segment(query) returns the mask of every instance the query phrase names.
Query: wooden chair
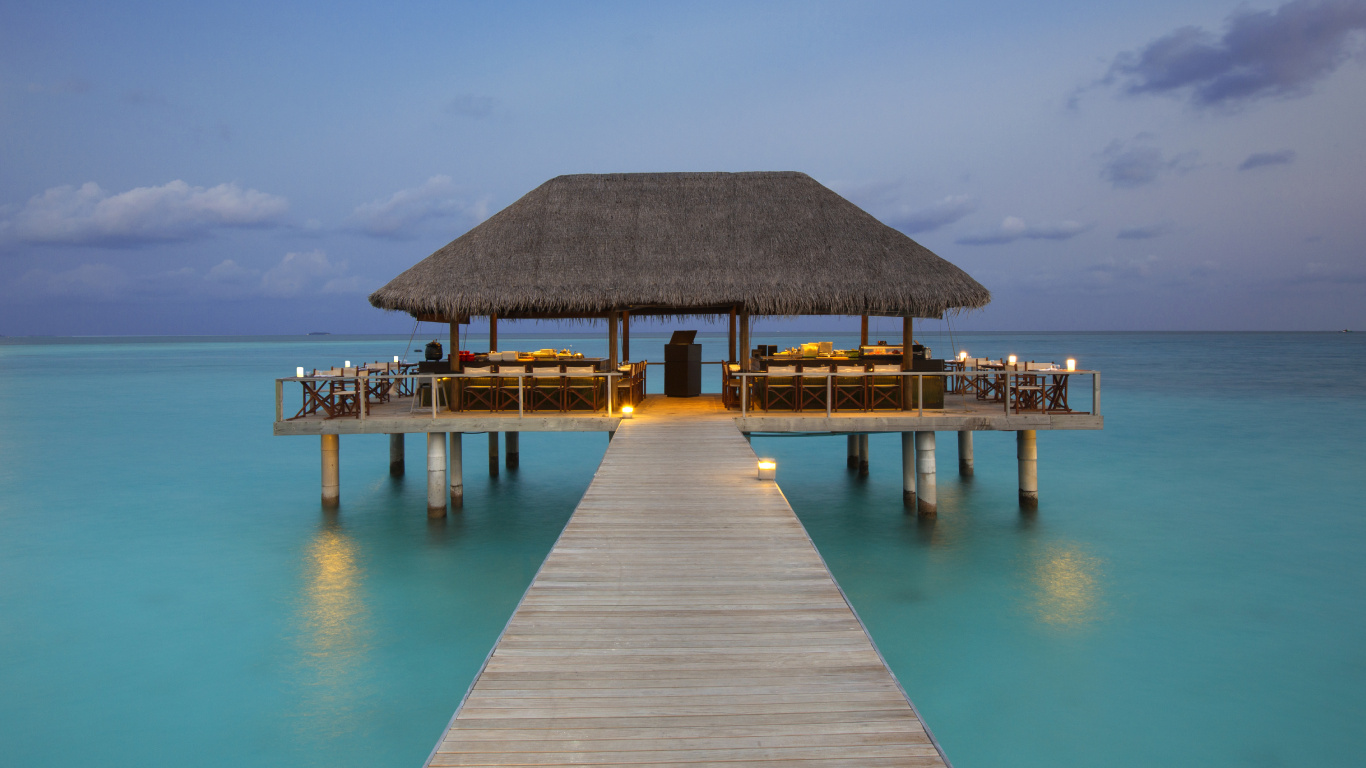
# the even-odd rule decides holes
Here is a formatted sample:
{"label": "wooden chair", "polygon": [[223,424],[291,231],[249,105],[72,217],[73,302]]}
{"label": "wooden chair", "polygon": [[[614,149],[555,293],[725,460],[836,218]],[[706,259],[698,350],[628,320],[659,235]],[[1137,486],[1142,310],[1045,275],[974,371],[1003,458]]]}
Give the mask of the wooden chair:
{"label": "wooden chair", "polygon": [[760,396],[764,410],[768,411],[776,407],[781,408],[785,406],[788,410],[798,411],[798,390],[795,366],[769,366],[768,375],[760,378],[761,383]]}
{"label": "wooden chair", "polygon": [[464,373],[477,375],[472,378],[460,378],[460,394],[459,398],[460,410],[486,410],[493,412],[498,411],[498,397],[499,381],[493,374],[492,366],[470,366],[463,369]]}
{"label": "wooden chair", "polygon": [[722,365],[722,403],[724,408],[730,409],[740,407],[740,387],[741,378],[737,375],[742,367],[737,363],[727,363]]}
{"label": "wooden chair", "polygon": [[797,391],[798,412],[808,409],[817,410],[826,410],[826,399],[830,387],[827,374],[831,371],[831,365],[825,364],[804,363],[801,367],[801,371],[821,374],[798,376]]}
{"label": "wooden chair", "polygon": [[892,364],[875,365],[873,367],[873,374],[868,383],[868,410],[886,409],[901,410],[903,406],[903,388],[902,383],[904,377],[892,374],[900,371],[900,366]]}
{"label": "wooden chair", "polygon": [[496,410],[516,410],[521,405],[524,411],[529,400],[529,391],[532,378],[524,375],[520,380],[515,374],[520,373],[525,373],[527,369],[524,365],[504,364],[496,367],[497,375],[496,380],[498,385],[495,394],[495,400]]}
{"label": "wooden chair", "polygon": [[[834,399],[832,410],[837,411],[843,409],[865,411],[869,410],[869,377],[865,375],[866,365],[837,365],[832,391]],[[842,376],[838,374],[850,374]]]}
{"label": "wooden chair", "polygon": [[[1045,405],[1043,376],[1026,373],[1017,373],[1010,377],[1010,403],[1012,410],[1016,412],[1027,411],[1045,411]],[[1035,370],[1035,364],[1030,361],[1019,366],[1026,371]]]}
{"label": "wooden chair", "polygon": [[564,411],[584,409],[595,411],[602,409],[605,389],[602,385],[604,379],[593,375],[596,371],[590,366],[570,366],[565,367],[566,380],[564,386]]}
{"label": "wooden chair", "polygon": [[528,380],[528,411],[565,411],[564,386],[565,381],[559,365],[541,367],[533,367],[531,376]]}

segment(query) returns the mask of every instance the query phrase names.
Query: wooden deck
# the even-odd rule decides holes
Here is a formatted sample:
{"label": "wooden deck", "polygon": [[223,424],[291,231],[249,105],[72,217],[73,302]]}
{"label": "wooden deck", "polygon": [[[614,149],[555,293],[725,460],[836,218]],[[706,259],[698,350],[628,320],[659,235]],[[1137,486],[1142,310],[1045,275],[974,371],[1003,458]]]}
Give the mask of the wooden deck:
{"label": "wooden deck", "polygon": [[[722,411],[719,394],[681,399],[652,394],[642,403],[642,409],[669,407],[668,402],[688,404],[678,415],[690,418],[703,411],[727,415],[740,430],[747,432],[788,432],[823,433],[986,430],[991,431],[1042,430],[1102,430],[1104,417],[1087,413],[1006,413],[1001,403],[981,402],[969,397],[946,396],[945,408],[922,411],[843,411],[827,416],[824,410],[802,412],[749,410],[743,417],[738,410]],[[520,418],[515,410],[496,413],[484,411],[439,411],[434,419],[429,409],[412,409],[408,397],[371,407],[367,420],[345,417],[329,419],[318,415],[274,422],[274,435],[367,434],[509,431],[530,432],[553,431],[615,431],[620,423],[619,413],[609,416],[603,412],[529,412]]]}
{"label": "wooden deck", "polygon": [[430,758],[428,765],[702,765],[943,766],[947,763],[874,647],[776,484],[756,480],[756,456],[716,398],[676,399],[650,398],[631,420],[622,421],[589,488]]}

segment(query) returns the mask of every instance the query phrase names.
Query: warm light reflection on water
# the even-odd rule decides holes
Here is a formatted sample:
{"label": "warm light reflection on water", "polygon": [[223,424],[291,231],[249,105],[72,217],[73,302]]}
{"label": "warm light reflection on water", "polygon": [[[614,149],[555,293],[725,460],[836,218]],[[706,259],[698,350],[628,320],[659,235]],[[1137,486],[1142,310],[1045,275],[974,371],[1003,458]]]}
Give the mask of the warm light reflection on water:
{"label": "warm light reflection on water", "polygon": [[1034,557],[1032,578],[1035,589],[1033,611],[1043,623],[1059,626],[1078,626],[1097,620],[1103,602],[1100,581],[1103,563],[1100,558],[1085,553],[1074,545],[1059,544],[1052,546]]}
{"label": "warm light reflection on water", "polygon": [[351,714],[363,685],[360,678],[366,676],[370,632],[369,611],[362,594],[363,573],[358,562],[357,546],[349,536],[333,524],[319,530],[306,552],[302,595],[296,615],[299,672],[298,681],[302,691],[299,715],[310,731],[321,728],[328,732],[316,734],[325,737],[331,732],[343,732],[347,727],[345,715]]}

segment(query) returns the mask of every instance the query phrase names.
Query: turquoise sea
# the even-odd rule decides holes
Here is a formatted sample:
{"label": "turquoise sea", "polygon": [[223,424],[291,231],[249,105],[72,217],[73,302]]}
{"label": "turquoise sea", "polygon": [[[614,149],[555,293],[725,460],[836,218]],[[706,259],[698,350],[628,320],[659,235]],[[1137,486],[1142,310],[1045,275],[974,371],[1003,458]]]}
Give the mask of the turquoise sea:
{"label": "turquoise sea", "polygon": [[[520,470],[486,476],[483,435],[466,436],[466,508],[443,523],[426,520],[422,446],[410,436],[408,477],[390,479],[383,435],[341,439],[342,505],[335,514],[320,508],[318,440],[272,437],[273,379],[295,369],[402,355],[423,337],[326,337],[0,339],[0,764],[18,766],[417,766],[422,763],[586,486],[608,442],[603,434],[523,434]],[[755,437],[755,450],[778,459],[778,481],[900,680],[957,768],[997,766],[1357,766],[1366,754],[1366,340],[1362,334],[1149,333],[967,334],[927,339],[936,352],[1058,360],[1068,357],[1103,371],[1105,431],[1039,433],[1041,508],[1025,515],[1017,507],[1013,435],[978,433],[975,480],[957,478],[953,435],[940,435],[939,517],[929,526],[903,514],[897,435],[873,435],[871,476],[862,480],[846,469],[843,437]],[[602,353],[606,343],[594,335],[551,333],[504,339],[503,348],[565,347]],[[850,346],[851,336],[761,332],[753,341],[786,345],[820,336]],[[636,333],[632,356],[661,359],[663,337]],[[704,336],[704,360],[722,358],[725,336]]]}

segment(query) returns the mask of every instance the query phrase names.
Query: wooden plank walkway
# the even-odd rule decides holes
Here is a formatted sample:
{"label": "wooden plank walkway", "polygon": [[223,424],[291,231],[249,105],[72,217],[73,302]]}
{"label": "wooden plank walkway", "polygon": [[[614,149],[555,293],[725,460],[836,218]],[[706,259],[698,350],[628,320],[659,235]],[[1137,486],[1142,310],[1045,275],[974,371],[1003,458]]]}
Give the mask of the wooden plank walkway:
{"label": "wooden plank walkway", "polygon": [[756,480],[756,455],[717,402],[650,398],[635,418],[622,422],[592,483],[428,762],[428,766],[507,765],[945,766],[944,759],[841,593],[776,484]]}

